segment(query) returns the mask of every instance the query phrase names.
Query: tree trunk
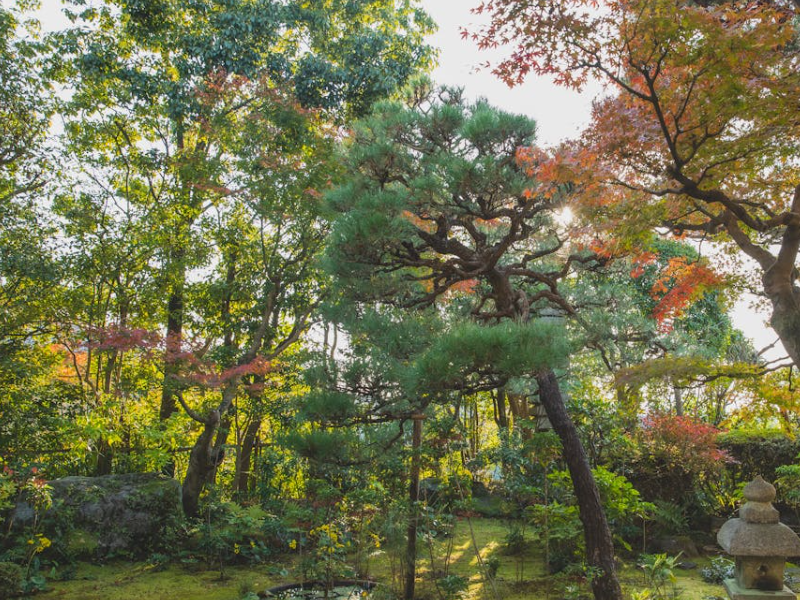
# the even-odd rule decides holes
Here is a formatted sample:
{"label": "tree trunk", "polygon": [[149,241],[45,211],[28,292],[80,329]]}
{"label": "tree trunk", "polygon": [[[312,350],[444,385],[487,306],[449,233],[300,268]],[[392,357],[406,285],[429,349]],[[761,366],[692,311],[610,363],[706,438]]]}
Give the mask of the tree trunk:
{"label": "tree trunk", "polygon": [[680,417],[684,417],[684,407],[683,402],[682,389],[676,385],[673,385],[673,392],[675,412],[676,416]]}
{"label": "tree trunk", "polygon": [[167,420],[177,409],[174,388],[175,384],[174,377],[177,373],[177,367],[174,361],[174,353],[179,352],[181,344],[184,303],[183,292],[183,286],[182,281],[174,284],[169,296],[167,310],[166,354],[159,417],[161,421]]}
{"label": "tree trunk", "polygon": [[213,410],[208,415],[205,422],[203,431],[195,443],[191,451],[186,475],[182,488],[182,501],[184,512],[187,517],[198,517],[199,498],[210,471],[214,469],[213,450],[213,442],[220,423],[220,416],[219,411]]}
{"label": "tree trunk", "polygon": [[496,395],[494,396],[495,412],[495,419],[498,427],[503,430],[507,430],[509,427],[509,423],[507,414],[506,397],[505,389],[501,388],[496,391]]}
{"label": "tree trunk", "polygon": [[[95,468],[95,476],[102,476],[112,474],[113,458],[114,450],[105,436],[101,436],[97,443],[97,458]],[[112,377],[115,367],[118,351],[112,350],[104,368],[103,385],[103,392],[107,395],[111,393],[112,381]]]}
{"label": "tree trunk", "polygon": [[785,227],[777,255],[754,243],[741,228],[735,216],[728,211],[725,226],[729,235],[743,252],[758,262],[763,272],[762,279],[763,290],[773,306],[770,322],[795,366],[800,366],[800,289],[796,284],[798,277],[798,270],[796,264],[800,246],[800,185],[796,185],[790,211],[795,216]]}
{"label": "tree trunk", "polygon": [[[112,383],[116,385],[117,391],[119,386],[119,369],[123,352],[115,348],[111,350],[103,371],[103,392],[107,395],[112,394]],[[95,472],[96,476],[104,476],[112,473],[114,454],[115,452],[109,441],[104,436],[98,441],[97,460]],[[119,327],[123,330],[127,327],[128,309],[129,302],[124,295],[120,301],[119,318]],[[100,370],[98,365],[98,374],[99,376]],[[120,422],[121,427],[124,424]]]}
{"label": "tree trunk", "polygon": [[413,421],[411,466],[409,480],[409,492],[410,512],[407,536],[405,584],[404,591],[404,600],[413,600],[415,590],[416,570],[416,546],[418,519],[418,511],[420,468],[420,450],[422,435],[422,415],[414,415]]}
{"label": "tree trunk", "polygon": [[247,426],[242,441],[240,451],[237,457],[237,461],[235,469],[234,484],[235,493],[241,498],[246,497],[248,493],[250,477],[252,471],[251,464],[252,466],[253,451],[262,422],[261,418],[254,418]]}
{"label": "tree trunk", "polygon": [[95,476],[101,476],[112,474],[113,456],[113,451],[108,441],[105,437],[101,437],[98,441],[97,446],[97,456],[95,468]]}
{"label": "tree trunk", "polygon": [[206,476],[205,485],[215,485],[217,470],[224,460],[225,456],[225,451],[224,447],[227,442],[227,439],[230,432],[230,424],[231,420],[229,415],[225,413],[220,422],[215,438],[214,444],[211,450],[211,464]]}
{"label": "tree trunk", "polygon": [[622,600],[622,594],[615,568],[613,541],[597,487],[583,448],[574,425],[567,412],[555,373],[551,369],[536,375],[540,399],[554,430],[561,440],[564,458],[571,476],[585,538],[587,561],[591,568],[599,569],[599,574],[591,579],[592,589],[596,600]]}
{"label": "tree trunk", "polygon": [[781,341],[788,355],[796,366],[800,366],[800,289],[790,281],[776,282],[768,273],[764,277],[764,285],[765,291],[772,304],[772,314],[770,318],[770,323]]}
{"label": "tree trunk", "polygon": [[[177,274],[171,288],[167,306],[167,324],[165,357],[159,418],[162,423],[171,417],[177,410],[175,385],[178,372],[178,365],[174,359],[176,353],[180,351],[181,345],[184,305],[184,296],[183,291],[185,276],[182,263],[183,251],[174,251],[174,258],[181,258],[180,273]],[[162,468],[162,473],[170,477],[175,477],[175,463],[171,458]]]}

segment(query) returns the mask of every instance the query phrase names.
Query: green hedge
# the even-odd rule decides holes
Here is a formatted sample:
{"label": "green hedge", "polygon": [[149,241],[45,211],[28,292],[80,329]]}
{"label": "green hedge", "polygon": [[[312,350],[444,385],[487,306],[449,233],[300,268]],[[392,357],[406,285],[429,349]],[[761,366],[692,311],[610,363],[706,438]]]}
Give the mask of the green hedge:
{"label": "green hedge", "polygon": [[736,430],[719,436],[718,441],[720,448],[729,453],[736,462],[728,465],[728,469],[736,484],[752,480],[756,475],[760,475],[767,481],[774,482],[777,477],[776,470],[780,466],[793,464],[797,462],[797,458],[800,453],[800,440],[790,438],[783,430],[762,429],[760,430]]}

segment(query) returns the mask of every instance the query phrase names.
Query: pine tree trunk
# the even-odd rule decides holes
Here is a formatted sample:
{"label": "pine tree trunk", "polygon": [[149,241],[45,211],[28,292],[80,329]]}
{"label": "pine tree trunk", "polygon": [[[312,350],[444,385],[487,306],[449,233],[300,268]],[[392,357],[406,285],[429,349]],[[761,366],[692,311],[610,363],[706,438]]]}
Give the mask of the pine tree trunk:
{"label": "pine tree trunk", "polygon": [[418,519],[418,511],[420,468],[420,458],[419,453],[422,436],[422,416],[418,415],[413,418],[412,448],[411,466],[409,480],[409,492],[410,512],[407,536],[405,584],[404,591],[404,600],[413,600],[415,590],[416,570],[416,546]]}
{"label": "pine tree trunk", "polygon": [[540,399],[554,430],[559,437],[563,447],[563,455],[569,470],[579,508],[580,517],[584,532],[587,560],[590,567],[599,570],[599,574],[591,580],[595,600],[622,600],[622,593],[616,572],[613,543],[611,534],[596,484],[583,448],[574,425],[567,412],[555,373],[550,369],[536,376],[539,389]]}

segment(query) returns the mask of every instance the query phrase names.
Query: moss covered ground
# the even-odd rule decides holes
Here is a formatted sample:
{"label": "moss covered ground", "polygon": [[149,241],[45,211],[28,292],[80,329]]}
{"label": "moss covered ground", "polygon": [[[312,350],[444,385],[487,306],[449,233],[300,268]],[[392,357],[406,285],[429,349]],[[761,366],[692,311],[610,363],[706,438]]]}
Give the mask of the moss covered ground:
{"label": "moss covered ground", "polygon": [[[509,531],[502,521],[494,519],[459,520],[452,538],[437,540],[432,546],[422,543],[418,549],[420,558],[417,597],[423,600],[444,600],[434,584],[432,574],[438,577],[448,574],[469,578],[469,587],[461,597],[466,600],[558,600],[566,597],[565,587],[575,585],[586,594],[589,589],[566,577],[545,577],[541,554],[534,544],[529,544],[527,550],[513,557],[503,552],[503,541]],[[47,598],[74,600],[238,600],[249,591],[262,591],[272,586],[295,580],[294,567],[297,555],[284,555],[269,564],[225,567],[225,578],[221,579],[219,570],[205,570],[195,565],[172,564],[158,569],[143,563],[115,562],[103,565],[80,563],[72,580],[52,583]],[[707,561],[699,558],[697,569],[686,571],[676,569],[677,587],[682,590],[680,597],[685,600],[701,600],[726,596],[722,586],[705,584],[700,577],[700,569]],[[398,585],[399,565],[393,558],[393,553],[384,548],[373,553],[367,565],[369,576],[390,587]],[[630,593],[644,587],[644,576],[632,561],[621,568],[620,576],[625,590]],[[484,561],[496,557],[499,562],[496,579],[490,583],[482,577],[475,550],[476,544]],[[444,558],[449,550],[451,559],[446,567]]]}

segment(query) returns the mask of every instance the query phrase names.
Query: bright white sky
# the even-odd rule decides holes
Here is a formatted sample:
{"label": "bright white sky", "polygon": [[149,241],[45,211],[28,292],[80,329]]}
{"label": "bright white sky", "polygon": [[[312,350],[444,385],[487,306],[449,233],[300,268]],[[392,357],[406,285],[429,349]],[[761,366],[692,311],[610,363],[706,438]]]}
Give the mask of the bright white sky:
{"label": "bright white sky", "polygon": [[[485,97],[494,105],[509,111],[529,115],[538,123],[538,139],[540,144],[548,146],[575,137],[589,121],[591,100],[602,91],[599,85],[589,88],[581,94],[555,86],[547,80],[532,77],[524,85],[511,89],[492,75],[487,69],[479,69],[478,65],[497,58],[503,54],[479,51],[473,42],[461,38],[460,27],[470,28],[481,23],[480,16],[471,14],[470,10],[479,0],[422,0],[422,5],[440,27],[431,38],[431,43],[440,49],[439,64],[432,74],[436,83],[463,86],[470,98]],[[739,301],[733,311],[734,324],[754,340],[757,348],[765,347],[775,341],[776,335],[766,324],[766,316],[750,308],[753,298]],[[65,20],[60,12],[61,0],[41,0],[41,9],[37,12],[44,30],[51,30],[65,25]],[[773,359],[781,356],[783,351],[772,351],[766,355]],[[13,0],[0,0],[3,6],[13,5]]]}
{"label": "bright white sky", "polygon": [[484,96],[493,104],[511,112],[522,113],[534,118],[538,125],[538,140],[543,145],[551,145],[576,135],[588,123],[592,98],[601,91],[599,84],[581,94],[559,87],[542,78],[531,78],[522,86],[510,88],[491,74],[488,69],[480,69],[476,66],[502,56],[502,52],[479,51],[473,41],[461,39],[460,28],[474,29],[474,26],[486,21],[485,17],[471,14],[470,10],[479,0],[423,0],[422,4],[440,28],[431,38],[432,44],[440,49],[439,65],[433,74],[436,83],[463,86],[470,97]]}

